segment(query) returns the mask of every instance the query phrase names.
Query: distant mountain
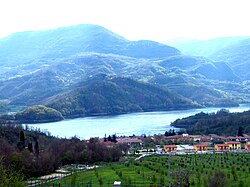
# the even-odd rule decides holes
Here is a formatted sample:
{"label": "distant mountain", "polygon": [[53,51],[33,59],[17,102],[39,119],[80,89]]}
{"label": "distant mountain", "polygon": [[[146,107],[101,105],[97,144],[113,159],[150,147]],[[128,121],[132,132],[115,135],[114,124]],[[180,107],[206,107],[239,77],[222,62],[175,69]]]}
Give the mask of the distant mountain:
{"label": "distant mountain", "polygon": [[[169,46],[152,41],[130,41],[100,26],[94,25],[76,25],[78,26],[67,27],[44,31],[23,32],[14,34],[0,40],[0,102],[4,101],[10,105],[19,106],[42,105],[50,98],[75,89],[80,82],[85,82],[99,74],[105,74],[109,76],[132,78],[136,81],[152,84],[171,91],[202,106],[234,106],[239,102],[244,102],[250,98],[246,93],[250,86],[247,82],[244,82],[244,90],[241,89],[241,83],[239,77],[235,75],[230,66],[224,61],[217,62],[203,57],[184,55],[177,49]],[[232,91],[230,88],[237,88]],[[2,111],[10,108],[6,107]]]}
{"label": "distant mountain", "polygon": [[183,53],[187,55],[199,56],[203,56],[209,58],[215,53],[219,51],[219,50],[236,44],[243,40],[250,38],[250,37],[246,36],[241,36],[237,37],[222,37],[206,40],[192,40],[194,39],[186,40],[188,39],[182,40],[177,40],[167,41],[163,42],[167,45],[169,45],[175,47],[181,51]]}
{"label": "distant mountain", "polygon": [[200,106],[183,97],[168,90],[164,89],[148,84],[138,82],[131,79],[126,78],[112,77],[107,77],[103,75],[83,83],[77,88],[64,94],[57,95],[49,99],[48,100],[46,105],[59,111],[65,116],[69,117],[91,115],[97,115],[118,114],[132,112],[150,111],[163,110],[186,109],[190,108],[201,107]]}
{"label": "distant mountain", "polygon": [[34,31],[16,33],[0,40],[0,65],[9,66],[18,66],[35,61],[43,61],[44,64],[51,63],[52,60],[60,58],[66,58],[79,53],[88,52],[92,52],[109,54],[109,53],[139,58],[158,58],[181,54],[177,49],[152,41],[130,41],[100,26],[84,24],[86,25],[80,25],[55,29],[54,30]]}
{"label": "distant mountain", "polygon": [[[70,58],[61,60],[34,72],[21,76],[17,76],[8,80],[0,81],[0,98],[9,99],[11,105],[26,105],[43,104],[45,99],[52,96],[63,92],[74,87],[78,83],[101,73],[109,75],[128,77],[137,80],[154,84],[168,88],[175,92],[193,100],[205,106],[218,106],[228,100],[228,106],[233,103],[224,95],[216,91],[211,87],[209,88],[201,82],[205,80],[225,80],[230,81],[238,78],[230,71],[229,67],[220,69],[211,61],[201,58],[182,56],[177,56],[159,60],[141,59],[117,55],[108,54],[86,53],[74,56]],[[197,91],[202,88],[203,92],[199,92],[199,97],[197,97]],[[202,99],[201,95],[204,95],[206,102]],[[220,102],[222,98],[224,102]],[[229,68],[228,72],[225,71]]]}
{"label": "distant mountain", "polygon": [[178,56],[170,57],[165,60],[164,60],[159,64],[165,68],[170,68],[177,67],[183,70],[186,70],[192,74],[200,74],[204,76],[208,79],[226,81],[236,81],[239,79],[238,78],[227,64],[223,62],[213,62],[213,61],[203,57],[201,57],[180,55]]}
{"label": "distant mountain", "polygon": [[248,39],[242,40],[232,45],[226,47],[219,50],[215,53],[211,55],[211,59],[212,58],[216,60],[225,60],[231,65],[234,70],[236,74],[243,78],[243,79],[248,80],[250,79],[250,52],[249,54],[250,48],[250,36]]}
{"label": "distant mountain", "polygon": [[218,38],[210,40],[202,41],[192,41],[181,43],[181,42],[174,44],[173,42],[171,46],[175,46],[185,54],[194,55],[201,55],[216,61],[222,61],[228,63],[232,68],[236,75],[240,77],[244,80],[249,80],[250,76],[250,53],[249,55],[250,47],[250,37],[226,37],[222,38]]}

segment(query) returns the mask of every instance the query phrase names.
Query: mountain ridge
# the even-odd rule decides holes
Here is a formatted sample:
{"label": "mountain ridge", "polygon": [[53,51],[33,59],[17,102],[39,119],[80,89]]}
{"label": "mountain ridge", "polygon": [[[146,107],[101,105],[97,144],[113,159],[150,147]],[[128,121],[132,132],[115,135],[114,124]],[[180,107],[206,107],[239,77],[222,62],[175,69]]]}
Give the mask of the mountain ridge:
{"label": "mountain ridge", "polygon": [[[237,96],[240,91],[235,89],[231,93],[229,86],[236,85],[238,89],[241,80],[236,76],[226,62],[216,62],[203,57],[191,56],[184,55],[178,50],[172,47],[156,42],[145,40],[135,41],[131,41],[103,27],[94,25],[78,25],[71,27],[67,27],[46,31],[35,31],[23,33],[18,33],[10,36],[6,39],[0,39],[0,100],[6,100],[9,104],[18,106],[43,105],[46,100],[56,95],[64,93],[71,89],[75,89],[79,82],[87,81],[89,77],[93,77],[101,73],[109,76],[124,77],[148,84],[153,84],[165,89],[170,89],[171,91],[203,106],[216,106],[235,105],[240,101],[244,101],[246,97]],[[233,100],[236,94],[237,99]]]}

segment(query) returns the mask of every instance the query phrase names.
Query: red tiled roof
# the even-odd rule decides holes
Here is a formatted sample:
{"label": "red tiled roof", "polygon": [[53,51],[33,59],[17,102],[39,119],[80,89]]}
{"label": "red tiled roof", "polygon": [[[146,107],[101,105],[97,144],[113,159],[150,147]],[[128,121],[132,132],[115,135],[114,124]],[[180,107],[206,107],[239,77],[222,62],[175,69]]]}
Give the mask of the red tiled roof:
{"label": "red tiled roof", "polygon": [[222,147],[227,146],[228,147],[230,145],[224,144],[214,144],[217,146],[221,147],[224,146]]}
{"label": "red tiled roof", "polygon": [[138,139],[117,139],[118,143],[142,143],[142,140]]}
{"label": "red tiled roof", "polygon": [[112,142],[103,142],[104,145],[109,146],[114,145],[114,143]]}
{"label": "red tiled roof", "polygon": [[209,145],[209,143],[202,143],[200,144],[196,144],[193,146],[200,147],[205,147]]}
{"label": "red tiled roof", "polygon": [[165,145],[164,148],[177,148],[177,146],[175,145]]}
{"label": "red tiled roof", "polygon": [[240,142],[234,141],[228,141],[230,142],[226,142],[226,144],[240,144]]}

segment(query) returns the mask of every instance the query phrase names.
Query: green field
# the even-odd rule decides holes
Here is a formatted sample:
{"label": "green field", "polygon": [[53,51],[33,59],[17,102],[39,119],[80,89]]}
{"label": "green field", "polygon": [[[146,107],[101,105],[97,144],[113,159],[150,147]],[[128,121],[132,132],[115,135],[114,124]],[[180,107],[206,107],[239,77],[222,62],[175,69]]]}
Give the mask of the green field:
{"label": "green field", "polygon": [[[93,186],[113,186],[113,182],[117,180],[122,182],[122,186],[168,186],[168,156],[150,156],[138,161],[130,161],[122,163],[110,164],[90,171],[82,172],[77,172],[71,176],[55,182],[48,184],[42,186],[60,186],[71,186]],[[222,154],[199,154],[176,156],[170,156],[171,184],[173,184],[176,180],[172,174],[183,170],[187,171],[191,174],[189,178],[190,186],[195,186],[199,187],[208,186],[208,182],[212,175],[218,170],[224,172],[227,183],[226,186],[233,187],[248,187],[250,183],[250,153],[244,153],[238,154],[234,153],[226,153]]]}

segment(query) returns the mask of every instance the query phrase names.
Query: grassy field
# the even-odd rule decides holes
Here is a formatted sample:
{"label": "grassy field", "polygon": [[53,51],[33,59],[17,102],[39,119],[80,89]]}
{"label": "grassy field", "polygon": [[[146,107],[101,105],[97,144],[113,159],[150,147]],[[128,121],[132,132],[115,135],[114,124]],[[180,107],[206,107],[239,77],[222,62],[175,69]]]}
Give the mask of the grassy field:
{"label": "grassy field", "polygon": [[[82,172],[77,172],[71,176],[58,181],[55,181],[49,184],[43,185],[44,186],[66,186],[113,186],[113,182],[117,180],[122,182],[122,186],[168,186],[168,156],[150,156],[138,161],[130,161],[123,163],[110,164],[90,171]],[[203,187],[208,186],[208,181],[215,172],[219,170],[225,173],[228,187],[248,187],[250,183],[250,153],[240,153],[242,154],[231,153],[225,154],[200,154],[176,156],[170,156],[171,183],[173,184],[176,181],[172,174],[183,170],[191,172],[189,180],[191,186]]]}

